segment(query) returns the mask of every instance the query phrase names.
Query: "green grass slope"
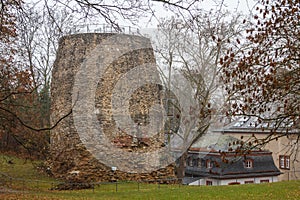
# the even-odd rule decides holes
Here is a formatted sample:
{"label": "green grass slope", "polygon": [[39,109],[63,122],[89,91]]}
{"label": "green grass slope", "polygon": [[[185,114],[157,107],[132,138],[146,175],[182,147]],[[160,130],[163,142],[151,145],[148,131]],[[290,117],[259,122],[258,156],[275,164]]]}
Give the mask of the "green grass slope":
{"label": "green grass slope", "polygon": [[77,200],[90,199],[137,199],[197,199],[218,199],[227,200],[237,199],[245,200],[252,199],[275,200],[287,199],[300,200],[300,181],[280,182],[276,183],[256,184],[225,186],[193,186],[171,185],[148,184],[136,183],[124,183],[126,182],[101,184],[95,185],[94,189],[71,191],[54,191],[49,189],[60,182],[47,176],[37,171],[38,162],[25,161],[14,157],[0,155],[0,199],[47,199],[73,199]]}

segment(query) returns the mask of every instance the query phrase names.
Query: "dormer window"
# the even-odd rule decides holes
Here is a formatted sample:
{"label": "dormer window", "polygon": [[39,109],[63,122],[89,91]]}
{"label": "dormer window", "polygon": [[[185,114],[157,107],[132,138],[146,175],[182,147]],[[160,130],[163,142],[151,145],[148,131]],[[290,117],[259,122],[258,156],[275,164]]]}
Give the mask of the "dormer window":
{"label": "dormer window", "polygon": [[198,161],[198,167],[201,168],[202,166],[202,160],[200,159],[196,160]]}
{"label": "dormer window", "polygon": [[194,159],[193,162],[193,166],[198,167],[198,159]]}
{"label": "dormer window", "polygon": [[249,159],[248,159],[246,160],[245,160],[244,164],[246,169],[247,167],[248,169],[253,168],[253,160]]}
{"label": "dormer window", "polygon": [[206,166],[208,169],[212,168],[212,161],[210,160],[206,160]]}
{"label": "dormer window", "polygon": [[193,166],[193,160],[191,156],[187,161],[187,165],[191,167]]}

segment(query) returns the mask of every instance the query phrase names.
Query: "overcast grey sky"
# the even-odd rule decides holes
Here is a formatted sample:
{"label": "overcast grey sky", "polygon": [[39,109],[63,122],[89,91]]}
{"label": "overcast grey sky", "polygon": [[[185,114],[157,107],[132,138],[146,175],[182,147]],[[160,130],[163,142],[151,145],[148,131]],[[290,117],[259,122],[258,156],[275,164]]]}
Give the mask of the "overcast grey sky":
{"label": "overcast grey sky", "polygon": [[[245,15],[249,14],[256,2],[256,0],[224,0],[222,6],[222,10],[227,10],[234,13],[239,12],[241,12],[245,14]],[[140,20],[139,24],[140,28],[155,28],[159,22],[156,20],[162,18],[167,17],[174,16],[174,13],[165,9],[161,3],[156,3],[153,8],[153,10],[155,10],[156,17],[157,19],[151,18],[151,22],[149,22],[149,18],[147,17]],[[219,0],[203,0],[201,3],[201,9],[209,11],[210,9],[217,10],[218,10],[220,5],[217,6],[218,3],[215,2]]]}

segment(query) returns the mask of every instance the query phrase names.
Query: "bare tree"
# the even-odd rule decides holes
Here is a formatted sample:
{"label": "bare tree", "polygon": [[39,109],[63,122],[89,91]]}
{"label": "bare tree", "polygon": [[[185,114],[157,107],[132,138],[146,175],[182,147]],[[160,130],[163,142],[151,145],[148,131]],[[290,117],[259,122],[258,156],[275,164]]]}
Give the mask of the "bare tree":
{"label": "bare tree", "polygon": [[1,137],[5,139],[1,143],[1,149],[3,149],[9,145],[18,141],[15,135],[18,131],[19,124],[17,122],[19,118],[15,117],[26,110],[31,97],[31,90],[33,86],[31,80],[29,79],[30,73],[28,69],[23,63],[17,60],[18,56],[17,45],[18,39],[16,29],[16,15],[21,9],[21,1],[1,1],[0,19],[1,21],[0,30],[1,34],[0,41],[0,49],[1,53],[0,58],[0,107],[0,120],[1,124],[0,131]]}
{"label": "bare tree", "polygon": [[114,27],[117,30],[121,31],[119,25],[120,19],[129,21],[131,23],[136,24],[141,17],[145,17],[150,18],[154,17],[158,18],[156,11],[153,7],[158,4],[162,5],[166,8],[177,14],[178,16],[193,15],[194,11],[197,11],[201,1],[195,0],[181,0],[177,1],[167,0],[119,0],[111,1],[103,0],[99,1],[95,0],[69,0],[65,1],[59,0],[55,0],[54,2],[62,5],[66,8],[75,13],[79,14],[82,18],[93,19],[99,22],[99,20],[103,20]]}
{"label": "bare tree", "polygon": [[42,5],[36,4],[26,4],[23,8],[23,12],[19,14],[18,23],[18,29],[20,45],[20,49],[22,52],[22,59],[28,64],[36,90],[39,96],[42,106],[40,110],[45,118],[41,122],[40,127],[44,127],[49,126],[50,92],[50,87],[51,73],[56,54],[59,39],[64,35],[71,30],[74,25],[74,16],[66,11],[64,8],[52,7],[46,4]]}
{"label": "bare tree", "polygon": [[[223,110],[223,103],[225,99],[219,80],[220,71],[221,67],[218,60],[225,54],[227,50],[234,47],[228,44],[227,41],[241,34],[244,29],[244,25],[239,21],[240,15],[231,15],[227,12],[215,13],[211,11],[200,13],[189,20],[181,20],[173,18],[164,21],[159,25],[157,50],[158,60],[162,66],[167,66],[162,70],[165,84],[170,89],[171,79],[175,78],[179,82],[177,74],[182,74],[185,79],[193,88],[190,94],[197,104],[197,108],[191,108],[191,116],[190,121],[197,119],[196,124],[185,132],[183,136],[186,140],[192,136],[192,140],[189,143],[186,150],[194,143],[206,133],[212,122],[212,118],[217,115],[222,114]],[[183,176],[186,153],[179,159],[178,176],[182,178]]]}
{"label": "bare tree", "polygon": [[[51,129],[49,121],[50,97],[50,80],[52,67],[55,57],[58,39],[64,34],[62,30],[67,30],[66,27],[71,26],[71,15],[64,12],[56,12],[48,6],[42,6],[35,4],[22,4],[18,1],[1,1],[1,31],[1,65],[0,116],[1,125],[0,130],[1,137],[6,138],[1,143],[1,148],[7,150],[13,149],[21,152],[25,149],[29,154],[33,153],[38,156],[46,156],[47,148],[49,141],[49,136],[48,131]],[[55,20],[51,17],[55,16]]]}

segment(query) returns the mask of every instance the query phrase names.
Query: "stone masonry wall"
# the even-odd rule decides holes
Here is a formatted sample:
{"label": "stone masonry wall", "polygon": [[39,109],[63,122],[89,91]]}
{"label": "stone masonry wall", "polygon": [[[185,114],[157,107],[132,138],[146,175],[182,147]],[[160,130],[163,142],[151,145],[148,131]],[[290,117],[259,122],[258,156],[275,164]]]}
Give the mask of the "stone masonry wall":
{"label": "stone masonry wall", "polygon": [[[58,52],[52,74],[51,96],[52,100],[51,107],[51,123],[53,125],[62,118],[63,118],[53,130],[51,130],[51,154],[52,172],[56,177],[78,182],[102,181],[123,180],[151,180],[171,178],[175,177],[173,164],[167,167],[150,173],[130,173],[119,171],[113,172],[110,166],[106,166],[98,161],[86,148],[81,141],[74,124],[73,113],[64,118],[63,117],[72,110],[72,91],[74,82],[74,78],[82,63],[85,62],[87,55],[99,44],[105,39],[114,34],[108,33],[104,34],[88,33],[86,34],[81,34],[65,36],[60,40]],[[120,58],[109,65],[98,84],[95,94],[95,107],[100,111],[97,115],[98,121],[103,128],[104,133],[115,146],[129,152],[133,151],[142,152],[148,152],[157,149],[164,145],[164,133],[161,132],[150,138],[142,139],[138,141],[133,137],[116,128],[116,124],[112,116],[111,107],[112,91],[118,79],[127,72],[132,69],[137,65],[149,62],[155,62],[153,49],[149,48],[130,52],[121,56]],[[149,108],[155,101],[162,101],[160,85],[149,84],[144,86],[133,93],[129,109],[131,117],[136,123],[147,124]],[[125,38],[132,40],[140,36],[127,35]],[[149,44],[150,40],[144,38]]]}

